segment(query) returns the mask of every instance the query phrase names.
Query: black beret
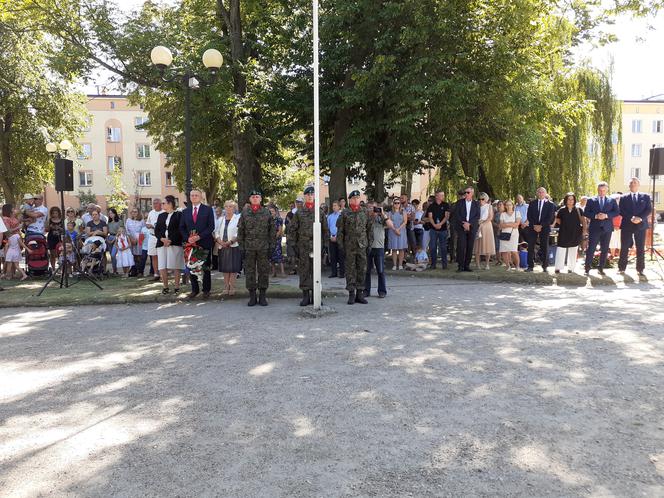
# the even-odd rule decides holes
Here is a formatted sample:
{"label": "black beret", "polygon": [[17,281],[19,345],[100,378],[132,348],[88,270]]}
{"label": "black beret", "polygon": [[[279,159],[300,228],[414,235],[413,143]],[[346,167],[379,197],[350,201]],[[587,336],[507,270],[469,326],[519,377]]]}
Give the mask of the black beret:
{"label": "black beret", "polygon": [[360,192],[357,190],[355,190],[351,192],[350,193],[348,196],[349,199],[354,197],[358,197],[360,196]]}

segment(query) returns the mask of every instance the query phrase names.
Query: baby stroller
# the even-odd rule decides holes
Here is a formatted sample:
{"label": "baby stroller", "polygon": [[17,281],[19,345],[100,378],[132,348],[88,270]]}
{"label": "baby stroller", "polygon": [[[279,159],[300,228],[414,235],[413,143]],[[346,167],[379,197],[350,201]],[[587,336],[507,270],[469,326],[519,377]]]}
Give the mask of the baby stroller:
{"label": "baby stroller", "polygon": [[80,251],[82,258],[80,264],[80,270],[87,275],[97,279],[104,277],[105,269],[102,264],[104,254],[106,251],[106,244],[104,239],[99,236],[92,236],[87,238],[86,238]]}
{"label": "baby stroller", "polygon": [[26,250],[26,263],[28,276],[38,276],[49,275],[51,271],[49,264],[46,236],[39,234],[30,234],[25,237],[24,243],[30,250],[29,254]]}

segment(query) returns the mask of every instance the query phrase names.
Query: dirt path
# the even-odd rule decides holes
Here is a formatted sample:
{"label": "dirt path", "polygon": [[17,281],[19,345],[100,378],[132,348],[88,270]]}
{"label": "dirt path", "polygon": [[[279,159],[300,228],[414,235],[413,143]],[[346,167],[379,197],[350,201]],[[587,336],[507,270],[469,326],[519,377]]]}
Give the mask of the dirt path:
{"label": "dirt path", "polygon": [[664,496],[664,290],[659,283],[631,288],[584,289],[520,287],[505,285],[391,278],[388,298],[350,307],[339,298],[330,302],[340,313],[320,320],[299,318],[297,300],[274,300],[268,308],[248,309],[243,302],[67,308],[0,310],[0,496],[27,497],[42,496],[304,496]]}

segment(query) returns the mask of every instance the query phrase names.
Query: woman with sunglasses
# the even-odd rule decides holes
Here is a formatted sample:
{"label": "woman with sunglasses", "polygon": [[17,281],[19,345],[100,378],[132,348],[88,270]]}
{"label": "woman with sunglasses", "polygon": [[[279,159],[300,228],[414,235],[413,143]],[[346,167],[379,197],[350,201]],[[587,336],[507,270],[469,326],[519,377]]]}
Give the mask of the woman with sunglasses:
{"label": "woman with sunglasses", "polygon": [[490,269],[491,256],[495,256],[496,251],[493,227],[493,209],[491,205],[489,197],[486,193],[482,192],[479,197],[480,203],[480,217],[478,233],[474,243],[474,250],[477,268],[481,268],[481,258],[484,257],[486,258],[484,269]]}
{"label": "woman with sunglasses", "polygon": [[393,202],[393,207],[388,216],[393,225],[389,228],[388,235],[388,247],[392,252],[393,270],[401,270],[405,269],[404,260],[408,244],[406,228],[408,221],[408,216],[404,211],[399,198],[395,198]]}

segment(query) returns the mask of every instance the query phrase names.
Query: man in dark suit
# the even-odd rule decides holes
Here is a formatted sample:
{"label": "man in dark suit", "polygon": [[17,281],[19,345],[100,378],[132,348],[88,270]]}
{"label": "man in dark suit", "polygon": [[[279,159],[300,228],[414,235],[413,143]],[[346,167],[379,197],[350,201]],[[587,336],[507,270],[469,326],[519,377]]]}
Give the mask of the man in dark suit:
{"label": "man in dark suit", "polygon": [[[205,266],[208,269],[203,272],[203,298],[208,300],[211,289],[211,276],[210,271],[212,250],[214,241],[213,236],[215,225],[215,218],[213,208],[201,203],[202,195],[200,190],[195,189],[190,192],[191,205],[183,210],[180,223],[180,231],[185,242],[188,241],[197,243],[201,247],[208,250],[208,254]],[[189,299],[194,299],[200,292],[198,277],[191,273],[191,280],[192,292],[188,295]],[[197,232],[192,235],[192,231]]]}
{"label": "man in dark suit", "polygon": [[480,213],[480,207],[478,201],[473,200],[474,190],[472,187],[467,187],[464,191],[464,198],[457,201],[454,213],[454,218],[455,230],[457,234],[457,261],[458,267],[457,272],[471,272],[470,266],[475,238],[479,227]]}
{"label": "man in dark suit", "polygon": [[623,275],[627,266],[629,251],[634,243],[636,247],[636,254],[637,258],[636,267],[639,276],[643,276],[643,272],[645,268],[645,240],[648,227],[648,216],[650,215],[652,208],[650,195],[639,192],[640,182],[638,178],[632,177],[629,184],[630,192],[621,197],[619,207],[621,217],[622,215],[621,228],[621,246],[619,262],[619,272]]}
{"label": "man in dark suit", "polygon": [[617,202],[608,196],[609,187],[605,181],[598,184],[598,196],[588,199],[583,215],[590,220],[588,231],[589,235],[588,244],[585,261],[585,274],[588,275],[590,270],[596,247],[599,242],[600,245],[599,275],[604,275],[604,266],[607,258],[611,236],[614,229],[612,221],[614,217],[619,215],[619,208]]}
{"label": "man in dark suit", "polygon": [[543,271],[546,272],[548,264],[548,246],[551,227],[555,219],[556,209],[555,204],[549,201],[547,192],[544,187],[537,188],[537,199],[528,204],[527,215],[527,221],[525,229],[525,235],[528,246],[528,265],[527,272],[532,272],[534,268],[535,248],[539,238],[539,245],[540,249],[539,254]]}

